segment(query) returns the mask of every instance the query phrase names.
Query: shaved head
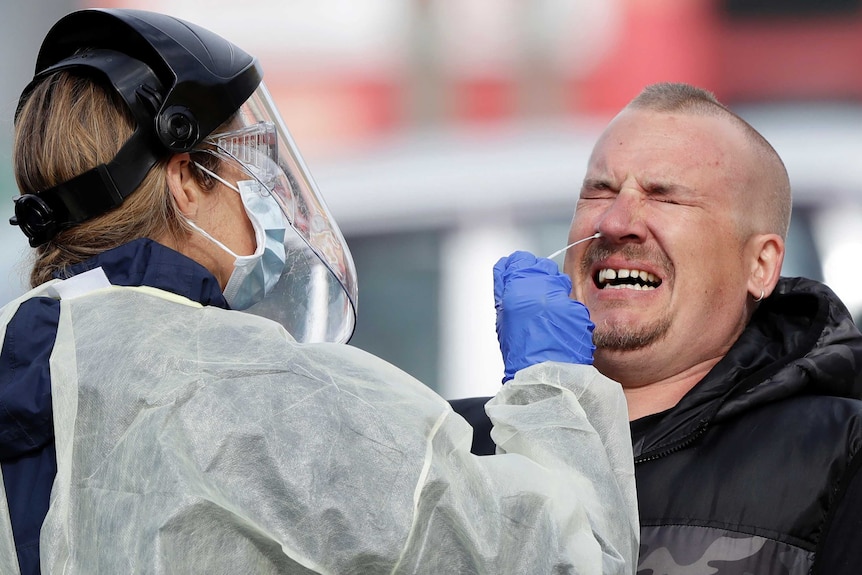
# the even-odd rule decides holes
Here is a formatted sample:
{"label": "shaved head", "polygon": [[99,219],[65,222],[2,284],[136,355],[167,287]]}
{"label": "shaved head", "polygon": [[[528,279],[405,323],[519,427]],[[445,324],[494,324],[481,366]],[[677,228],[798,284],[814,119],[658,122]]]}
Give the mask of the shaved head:
{"label": "shaved head", "polygon": [[747,122],[723,104],[709,91],[683,83],[658,83],[646,87],[626,108],[652,111],[662,113],[678,113],[727,119],[741,130],[750,146],[751,158],[756,169],[751,170],[745,189],[739,190],[738,198],[740,231],[744,236],[757,233],[775,233],[786,239],[791,213],[791,188],[785,165],[770,143]]}

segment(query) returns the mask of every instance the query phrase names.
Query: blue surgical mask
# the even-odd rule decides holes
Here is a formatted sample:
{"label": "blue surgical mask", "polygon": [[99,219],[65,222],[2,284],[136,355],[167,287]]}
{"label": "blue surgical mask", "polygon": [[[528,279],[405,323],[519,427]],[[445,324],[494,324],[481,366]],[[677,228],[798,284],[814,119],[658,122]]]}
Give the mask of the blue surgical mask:
{"label": "blue surgical mask", "polygon": [[255,231],[256,249],[254,254],[246,256],[238,255],[191,221],[188,222],[203,235],[235,258],[234,269],[224,289],[223,293],[231,309],[244,310],[261,301],[277,283],[284,269],[286,258],[284,242],[286,230],[286,223],[279,205],[272,195],[256,180],[241,180],[235,186],[203,167],[198,167],[240,194],[243,205]]}

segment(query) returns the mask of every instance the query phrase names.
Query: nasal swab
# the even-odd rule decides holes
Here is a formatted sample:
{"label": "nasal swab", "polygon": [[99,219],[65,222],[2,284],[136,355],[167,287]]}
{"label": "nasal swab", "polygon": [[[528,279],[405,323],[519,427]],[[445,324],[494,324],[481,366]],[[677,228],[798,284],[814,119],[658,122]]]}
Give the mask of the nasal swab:
{"label": "nasal swab", "polygon": [[570,248],[576,245],[589,240],[598,238],[601,234],[600,232],[596,232],[596,233],[592,235],[582,239],[576,241],[568,245],[563,248],[558,250],[547,256],[547,259],[552,259],[557,256],[563,253]]}

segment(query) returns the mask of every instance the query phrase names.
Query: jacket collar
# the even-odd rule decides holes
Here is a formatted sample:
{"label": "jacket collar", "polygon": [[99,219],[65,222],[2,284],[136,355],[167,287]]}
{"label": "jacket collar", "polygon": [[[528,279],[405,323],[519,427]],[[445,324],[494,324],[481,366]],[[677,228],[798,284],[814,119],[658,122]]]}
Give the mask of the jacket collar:
{"label": "jacket collar", "polygon": [[111,284],[125,286],[147,286],[171,292],[205,305],[215,306],[227,309],[228,305],[221,291],[218,281],[206,268],[189,258],[150,239],[138,239],[121,246],[104,252],[79,264],[70,267],[65,275],[55,274],[59,279],[70,277],[101,266]]}
{"label": "jacket collar", "polygon": [[741,335],[723,359],[671,409],[633,437],[636,459],[642,460],[678,449],[696,440],[713,422],[725,420],[755,407],[804,392],[844,397],[862,397],[862,337],[845,306],[829,288],[821,283],[803,278],[782,278],[773,294],[762,303]]}

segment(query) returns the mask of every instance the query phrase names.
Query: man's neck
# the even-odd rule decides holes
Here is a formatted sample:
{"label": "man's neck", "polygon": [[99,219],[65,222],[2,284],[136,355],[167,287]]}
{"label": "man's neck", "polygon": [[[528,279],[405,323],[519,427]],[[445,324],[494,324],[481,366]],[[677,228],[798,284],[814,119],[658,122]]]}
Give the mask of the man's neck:
{"label": "man's neck", "polygon": [[630,421],[667,410],[675,406],[697,383],[701,381],[718,362],[720,358],[714,358],[687,369],[683,372],[661,380],[649,383],[629,384],[623,379],[621,382],[627,402]]}
{"label": "man's neck", "polygon": [[633,421],[640,418],[667,410],[676,405],[694,384],[688,387],[684,385],[657,383],[639,387],[623,387],[628,407],[629,420]]}

